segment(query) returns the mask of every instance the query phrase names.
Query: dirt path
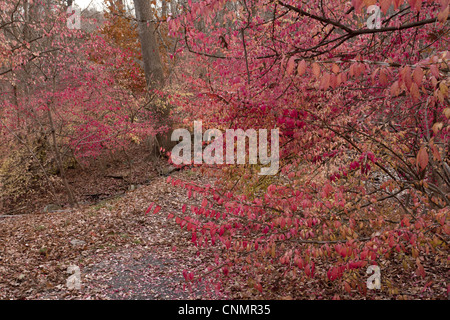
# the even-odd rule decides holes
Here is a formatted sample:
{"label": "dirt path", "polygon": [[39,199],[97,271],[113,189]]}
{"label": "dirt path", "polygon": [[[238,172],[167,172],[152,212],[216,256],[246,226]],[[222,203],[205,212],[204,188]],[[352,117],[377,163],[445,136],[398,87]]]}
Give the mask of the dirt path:
{"label": "dirt path", "polygon": [[[0,299],[216,299],[225,297],[206,288],[189,290],[184,290],[185,281],[181,270],[202,267],[212,258],[197,256],[197,248],[191,244],[186,232],[173,222],[166,219],[167,213],[178,209],[179,203],[188,200],[184,190],[174,188],[166,183],[166,176],[154,180],[151,185],[145,186],[118,199],[100,203],[95,206],[86,207],[76,211],[24,216],[0,220]],[[80,267],[82,289],[71,291],[67,289],[66,280],[70,275],[66,272],[69,265],[76,265]],[[153,200],[163,208],[158,215],[144,215],[147,208]]]}

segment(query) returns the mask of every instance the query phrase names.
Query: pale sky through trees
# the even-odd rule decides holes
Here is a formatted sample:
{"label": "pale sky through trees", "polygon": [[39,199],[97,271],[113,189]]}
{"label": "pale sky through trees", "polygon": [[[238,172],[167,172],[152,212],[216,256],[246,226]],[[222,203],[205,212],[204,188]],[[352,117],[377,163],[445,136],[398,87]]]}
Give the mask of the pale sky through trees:
{"label": "pale sky through trees", "polygon": [[93,7],[101,8],[101,5],[102,1],[100,0],[75,0],[74,2],[82,9],[84,9],[88,7],[88,6]]}
{"label": "pale sky through trees", "polygon": [[[92,8],[97,7],[95,8],[101,9],[103,5],[103,0],[74,0],[75,4],[76,4],[82,9],[84,9],[88,7],[88,6]],[[127,3],[129,6],[132,1],[133,0],[125,0],[124,3]]]}

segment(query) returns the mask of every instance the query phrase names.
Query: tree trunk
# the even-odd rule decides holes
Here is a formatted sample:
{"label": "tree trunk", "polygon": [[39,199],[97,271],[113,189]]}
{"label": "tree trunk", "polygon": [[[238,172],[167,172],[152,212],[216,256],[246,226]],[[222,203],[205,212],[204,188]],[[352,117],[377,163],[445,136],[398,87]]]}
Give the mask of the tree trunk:
{"label": "tree trunk", "polygon": [[166,19],[167,17],[168,5],[166,1],[167,0],[162,0],[161,9],[161,17],[162,19]]}
{"label": "tree trunk", "polygon": [[170,1],[170,5],[171,13],[172,17],[176,17],[178,15],[177,8],[177,2],[176,0],[172,0]]}
{"label": "tree trunk", "polygon": [[144,66],[144,70],[146,77],[147,85],[150,89],[161,88],[164,84],[164,76],[155,31],[155,24],[149,0],[133,0],[134,2],[136,17],[138,21],[138,28]]}
{"label": "tree trunk", "polygon": [[[66,176],[63,161],[60,152],[56,137],[56,132],[54,123],[51,109],[53,105],[53,98],[51,98],[48,104],[47,115],[48,117],[54,152],[56,161],[61,178],[66,189],[68,195],[69,201],[71,207],[80,207],[71,189]],[[53,79],[53,92],[56,86],[55,79]]]}
{"label": "tree trunk", "polygon": [[[138,22],[138,28],[143,60],[145,76],[146,76],[147,86],[150,89],[160,89],[164,86],[165,82],[155,29],[155,21],[156,17],[153,15],[149,0],[133,0],[135,8],[136,17]],[[169,151],[172,142],[170,141],[171,129],[170,128],[167,132],[161,133],[154,137],[150,143],[152,146],[152,152],[159,155],[161,147]],[[169,117],[169,107],[158,109],[155,105],[154,109],[160,124],[155,123],[156,126],[163,125],[172,126]]]}
{"label": "tree trunk", "polygon": [[51,135],[52,137],[53,147],[58,168],[60,172],[60,176],[63,181],[64,187],[65,187],[68,194],[69,201],[70,207],[77,206],[78,208],[78,204],[71,189],[66,177],[65,172],[64,166],[60,155],[59,148],[57,143],[55,129],[54,127],[52,115],[50,110],[50,106],[49,105],[48,112],[48,116],[50,124]]}

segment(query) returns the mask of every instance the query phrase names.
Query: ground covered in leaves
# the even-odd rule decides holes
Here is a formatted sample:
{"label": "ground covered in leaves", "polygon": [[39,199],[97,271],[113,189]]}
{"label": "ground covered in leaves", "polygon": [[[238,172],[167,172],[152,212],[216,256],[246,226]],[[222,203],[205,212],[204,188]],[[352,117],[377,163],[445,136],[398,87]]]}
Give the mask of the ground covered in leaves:
{"label": "ground covered in leaves", "polygon": [[[0,299],[164,299],[221,298],[222,294],[203,292],[186,288],[181,271],[199,264],[195,246],[191,245],[185,232],[161,215],[145,215],[145,211],[151,202],[156,201],[166,210],[173,210],[171,199],[180,200],[184,195],[178,194],[165,183],[165,176],[153,180],[152,184],[140,188],[125,195],[76,210],[43,214],[35,214],[16,216],[0,219]],[[66,286],[66,279],[71,275],[66,272],[69,265],[77,265],[81,268],[82,287],[80,291],[69,291]]]}
{"label": "ground covered in leaves", "polygon": [[[362,296],[357,289],[348,294],[337,284],[303,277],[299,274],[286,275],[268,265],[264,273],[268,276],[261,294],[248,283],[248,275],[237,266],[220,288],[206,282],[196,286],[186,286],[182,270],[194,271],[196,275],[207,272],[207,266],[214,266],[215,256],[224,252],[211,248],[201,251],[191,243],[189,233],[182,229],[172,220],[167,220],[167,213],[177,211],[183,203],[192,204],[199,199],[187,197],[185,190],[175,188],[166,182],[167,177],[161,176],[154,179],[148,184],[126,194],[91,205],[86,205],[77,210],[49,213],[40,213],[0,218],[0,299],[287,299],[377,299],[447,299],[446,287],[448,283],[448,270],[443,262],[435,261],[431,258],[423,263],[428,275],[425,280],[419,277],[412,279],[400,264],[396,264],[396,258],[381,262],[385,270],[390,270],[389,274],[383,274],[383,284],[390,283],[380,291],[370,291]],[[69,265],[78,265],[81,271],[81,290],[68,290],[65,280],[71,275],[66,272]],[[173,173],[173,176],[205,183],[204,179],[189,171]],[[158,214],[144,214],[152,201],[163,207]],[[361,279],[368,278],[362,270]]]}

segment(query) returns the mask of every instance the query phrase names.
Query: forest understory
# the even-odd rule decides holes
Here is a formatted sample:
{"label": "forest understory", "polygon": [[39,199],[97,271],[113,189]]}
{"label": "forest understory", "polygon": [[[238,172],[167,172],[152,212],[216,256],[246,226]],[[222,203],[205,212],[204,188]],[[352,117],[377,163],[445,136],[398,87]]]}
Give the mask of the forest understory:
{"label": "forest understory", "polygon": [[[242,288],[240,284],[249,277],[237,265],[218,289],[212,284],[189,284],[183,276],[181,270],[191,270],[198,274],[205,273],[207,267],[215,265],[214,259],[217,252],[211,248],[202,250],[189,240],[191,234],[167,218],[167,213],[179,210],[180,203],[199,205],[200,201],[188,198],[187,193],[167,183],[167,177],[192,181],[201,184],[211,183],[202,174],[189,169],[167,175],[156,169],[153,163],[159,161],[159,167],[167,167],[164,160],[146,157],[148,153],[140,148],[135,148],[131,172],[126,161],[127,157],[118,158],[103,167],[108,167],[107,175],[117,177],[121,176],[136,177],[127,183],[121,178],[115,189],[111,188],[110,178],[97,174],[81,169],[70,171],[71,182],[78,195],[104,194],[105,200],[86,198],[80,209],[70,208],[45,213],[42,209],[32,210],[28,208],[9,216],[4,215],[0,220],[0,299],[149,299],[153,300],[226,299],[279,300],[344,299],[394,300],[411,299],[447,299],[447,290],[442,284],[448,282],[448,270],[445,260],[435,260],[432,254],[424,257],[422,264],[428,276],[424,279],[418,276],[411,278],[409,269],[405,269],[395,254],[381,262],[382,269],[381,290],[363,290],[355,288],[347,292],[342,284],[307,277],[300,272],[287,278],[282,272],[271,267],[272,262],[268,260],[265,277],[262,281],[263,289],[262,294],[250,284]],[[78,265],[81,271],[81,290],[69,289],[66,283],[68,277],[67,268],[71,265]],[[163,208],[155,215],[146,213],[148,203],[156,202]],[[358,276],[362,285],[369,276],[363,270]],[[129,183],[139,186],[136,190],[129,191]],[[33,203],[38,199],[46,199],[41,195],[37,195]]]}

